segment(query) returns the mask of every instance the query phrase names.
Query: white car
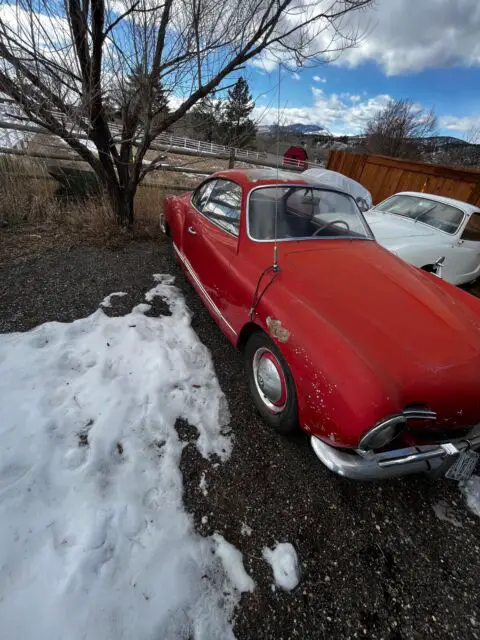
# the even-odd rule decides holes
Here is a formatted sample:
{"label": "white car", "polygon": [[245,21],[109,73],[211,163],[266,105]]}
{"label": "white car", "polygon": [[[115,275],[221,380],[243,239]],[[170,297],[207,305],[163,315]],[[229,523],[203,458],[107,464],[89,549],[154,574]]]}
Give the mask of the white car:
{"label": "white car", "polygon": [[[391,251],[408,262],[426,270],[434,272],[455,285],[466,284],[480,277],[480,208],[464,202],[441,196],[414,192],[401,192],[385,200],[364,214],[378,242]],[[436,266],[439,261],[443,263],[439,274]]]}

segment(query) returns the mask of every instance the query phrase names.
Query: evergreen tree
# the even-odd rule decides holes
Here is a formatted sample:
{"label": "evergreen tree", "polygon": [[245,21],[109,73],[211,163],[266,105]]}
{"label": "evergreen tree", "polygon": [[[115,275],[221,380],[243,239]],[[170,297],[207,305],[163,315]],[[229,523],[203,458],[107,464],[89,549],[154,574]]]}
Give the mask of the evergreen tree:
{"label": "evergreen tree", "polygon": [[230,146],[243,147],[247,146],[255,137],[256,133],[256,128],[254,123],[249,117],[255,106],[250,93],[247,81],[244,78],[240,77],[232,88],[228,92],[228,97],[224,109],[223,128],[223,133],[224,143]]}
{"label": "evergreen tree", "polygon": [[213,100],[207,97],[200,101],[192,111],[192,123],[194,131],[194,137],[209,142],[223,144],[223,131],[222,122],[223,118],[221,105],[218,100]]}
{"label": "evergreen tree", "polygon": [[149,76],[139,64],[128,77],[125,84],[124,99],[130,114],[139,114],[141,119],[146,119],[149,109],[154,117],[154,122],[157,123],[169,113],[168,100],[162,85],[160,81],[153,87],[152,100],[150,101],[149,93],[150,89],[150,80]]}

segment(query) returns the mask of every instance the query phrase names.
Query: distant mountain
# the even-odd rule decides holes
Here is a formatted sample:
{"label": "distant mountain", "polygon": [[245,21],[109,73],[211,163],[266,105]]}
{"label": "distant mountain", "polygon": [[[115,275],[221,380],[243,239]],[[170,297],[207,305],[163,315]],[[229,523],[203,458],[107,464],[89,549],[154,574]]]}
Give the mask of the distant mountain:
{"label": "distant mountain", "polygon": [[322,125],[314,123],[315,124],[309,124],[295,123],[282,127],[283,130],[297,133],[310,134],[320,134],[326,131]]}
{"label": "distant mountain", "polygon": [[[325,133],[326,129],[322,125],[314,123],[315,124],[292,123],[294,124],[285,125],[280,127],[282,132],[287,132],[308,135],[320,135]],[[277,125],[273,124],[274,125],[261,125],[257,127],[258,133],[273,133],[276,131]]]}
{"label": "distant mountain", "polygon": [[432,136],[427,138],[421,139],[428,143],[433,143],[437,146],[454,145],[470,146],[472,144],[467,141],[456,137],[450,136]]}

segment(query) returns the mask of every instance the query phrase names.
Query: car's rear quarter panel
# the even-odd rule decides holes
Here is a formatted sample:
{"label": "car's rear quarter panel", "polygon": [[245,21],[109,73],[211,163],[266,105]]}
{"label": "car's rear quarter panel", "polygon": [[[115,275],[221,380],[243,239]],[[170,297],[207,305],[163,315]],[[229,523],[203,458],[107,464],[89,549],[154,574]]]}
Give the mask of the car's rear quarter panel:
{"label": "car's rear quarter panel", "polygon": [[185,194],[181,195],[167,195],[164,202],[164,211],[165,221],[168,226],[171,238],[177,247],[181,250],[183,243],[183,230],[185,221],[185,217],[189,204],[190,194]]}

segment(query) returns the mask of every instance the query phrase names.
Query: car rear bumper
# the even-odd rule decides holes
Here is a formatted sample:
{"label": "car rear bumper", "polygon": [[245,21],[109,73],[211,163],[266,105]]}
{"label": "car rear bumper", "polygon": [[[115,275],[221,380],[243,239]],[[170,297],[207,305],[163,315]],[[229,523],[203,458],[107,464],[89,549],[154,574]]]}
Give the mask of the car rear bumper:
{"label": "car rear bumper", "polygon": [[366,453],[348,452],[337,449],[314,436],[311,437],[312,448],[319,459],[333,472],[345,477],[356,480],[381,480],[410,474],[426,472],[433,473],[444,473],[456,460],[461,452],[468,450],[480,450],[480,432],[477,428],[473,435],[463,439],[437,445],[427,445],[417,446],[380,453],[370,452]]}

